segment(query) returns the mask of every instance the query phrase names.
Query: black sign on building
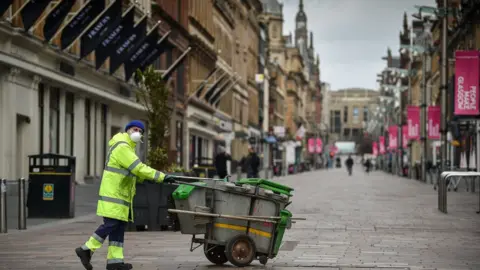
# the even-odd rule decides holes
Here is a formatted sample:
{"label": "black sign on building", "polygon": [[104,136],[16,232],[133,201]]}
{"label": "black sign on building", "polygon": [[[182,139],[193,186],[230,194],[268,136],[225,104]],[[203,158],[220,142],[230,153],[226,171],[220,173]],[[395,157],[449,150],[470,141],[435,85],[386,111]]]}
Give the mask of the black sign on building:
{"label": "black sign on building", "polygon": [[122,12],[122,0],[116,0],[110,4],[110,5],[99,17],[94,24],[90,26],[85,33],[81,38],[80,51],[80,59],[84,58],[93,51],[94,51],[97,46],[119,25],[122,20],[121,14]]}
{"label": "black sign on building", "polygon": [[49,42],[57,32],[62,24],[62,23],[76,2],[76,0],[64,0],[55,6],[55,7],[49,14],[45,20],[45,23],[43,29],[44,38],[46,42]]}
{"label": "black sign on building", "polygon": [[110,55],[112,50],[116,47],[121,40],[123,40],[123,37],[131,33],[134,27],[134,22],[135,10],[134,6],[127,11],[126,11],[121,20],[120,24],[112,28],[112,30],[109,34],[104,36],[102,41],[98,45],[95,50],[95,55],[96,67],[97,71],[103,64]]}
{"label": "black sign on building", "polygon": [[35,23],[39,18],[43,12],[45,10],[52,0],[32,0],[26,4],[20,12],[25,31],[28,31]]}
{"label": "black sign on building", "polygon": [[60,48],[63,50],[69,47],[82,33],[91,22],[96,19],[105,8],[105,0],[92,0],[84,5],[80,11],[79,11],[62,31],[61,37]]}

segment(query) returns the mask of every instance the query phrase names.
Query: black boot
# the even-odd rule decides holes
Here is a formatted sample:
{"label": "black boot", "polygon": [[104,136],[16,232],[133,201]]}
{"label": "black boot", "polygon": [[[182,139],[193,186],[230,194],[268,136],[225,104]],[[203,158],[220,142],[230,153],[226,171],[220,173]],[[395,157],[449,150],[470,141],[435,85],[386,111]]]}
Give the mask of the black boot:
{"label": "black boot", "polygon": [[128,270],[133,269],[133,268],[132,264],[126,263],[114,263],[112,264],[108,264],[106,268],[108,270]]}
{"label": "black boot", "polygon": [[77,255],[80,259],[83,266],[84,266],[86,270],[92,270],[93,268],[93,267],[90,262],[91,261],[92,253],[90,250],[85,250],[80,247],[78,248],[76,248],[75,251]]}

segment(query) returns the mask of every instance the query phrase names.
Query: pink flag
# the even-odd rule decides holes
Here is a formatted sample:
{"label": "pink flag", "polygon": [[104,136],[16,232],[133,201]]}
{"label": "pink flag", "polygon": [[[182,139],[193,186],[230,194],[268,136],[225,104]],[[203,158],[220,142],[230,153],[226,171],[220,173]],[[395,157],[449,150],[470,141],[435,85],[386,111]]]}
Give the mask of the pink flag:
{"label": "pink flag", "polygon": [[308,152],[310,153],[314,153],[315,151],[315,139],[313,138],[309,138],[308,141]]}
{"label": "pink flag", "polygon": [[385,140],[384,136],[379,136],[379,153],[381,154],[385,154]]}
{"label": "pink flag", "polygon": [[408,147],[408,127],[409,126],[406,125],[402,126],[402,147],[403,149],[407,149]]}
{"label": "pink flag", "polygon": [[440,139],[440,128],[441,114],[441,110],[440,106],[429,106],[427,110],[428,118],[428,138],[431,139]]}
{"label": "pink flag", "polygon": [[479,90],[480,74],[480,51],[455,51],[455,76],[456,80],[455,84],[454,101],[454,114],[461,116],[475,116],[480,114],[479,106],[480,96]]}
{"label": "pink flag", "polygon": [[316,141],[316,153],[322,153],[323,147],[323,142],[321,138],[317,138]]}
{"label": "pink flag", "polygon": [[398,142],[398,127],[396,126],[391,126],[388,128],[389,136],[389,147],[387,148],[394,150],[398,147],[397,140]]}
{"label": "pink flag", "polygon": [[379,155],[378,154],[378,147],[377,142],[373,142],[372,145],[372,154],[375,156]]}
{"label": "pink flag", "polygon": [[420,138],[420,109],[418,106],[407,106],[407,114],[408,134],[408,139],[411,140],[419,140]]}

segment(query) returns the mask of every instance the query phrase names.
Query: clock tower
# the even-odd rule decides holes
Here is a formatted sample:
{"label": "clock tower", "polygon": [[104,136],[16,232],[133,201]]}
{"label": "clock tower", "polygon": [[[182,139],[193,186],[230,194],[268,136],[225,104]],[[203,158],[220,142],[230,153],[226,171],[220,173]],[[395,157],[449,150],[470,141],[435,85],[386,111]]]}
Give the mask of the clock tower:
{"label": "clock tower", "polygon": [[307,21],[307,17],[304,11],[304,9],[303,0],[299,0],[299,9],[296,15],[295,22],[296,22],[295,33],[295,44],[297,48],[299,48],[300,52],[303,57],[307,57],[307,53],[308,43],[307,45],[308,40]]}

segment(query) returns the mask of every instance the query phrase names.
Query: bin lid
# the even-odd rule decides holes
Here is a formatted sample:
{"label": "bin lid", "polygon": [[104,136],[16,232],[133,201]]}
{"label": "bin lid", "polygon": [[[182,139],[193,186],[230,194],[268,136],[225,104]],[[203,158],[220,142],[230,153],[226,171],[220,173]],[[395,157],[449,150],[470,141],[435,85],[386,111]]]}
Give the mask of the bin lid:
{"label": "bin lid", "polygon": [[290,194],[294,189],[292,188],[269,180],[258,178],[249,178],[247,179],[241,179],[236,183],[241,184],[247,184],[260,187],[269,190],[271,190],[278,193],[283,194],[290,196],[293,196]]}
{"label": "bin lid", "polygon": [[[183,200],[188,199],[191,194],[195,188],[195,186],[183,184],[182,184],[177,187],[177,189],[172,193],[172,197],[176,200]],[[201,185],[203,186],[207,184],[203,182],[195,182],[191,184]]]}
{"label": "bin lid", "polygon": [[52,159],[75,159],[75,156],[62,155],[53,153],[46,153],[42,154],[30,155],[27,157],[31,158],[35,158]]}

